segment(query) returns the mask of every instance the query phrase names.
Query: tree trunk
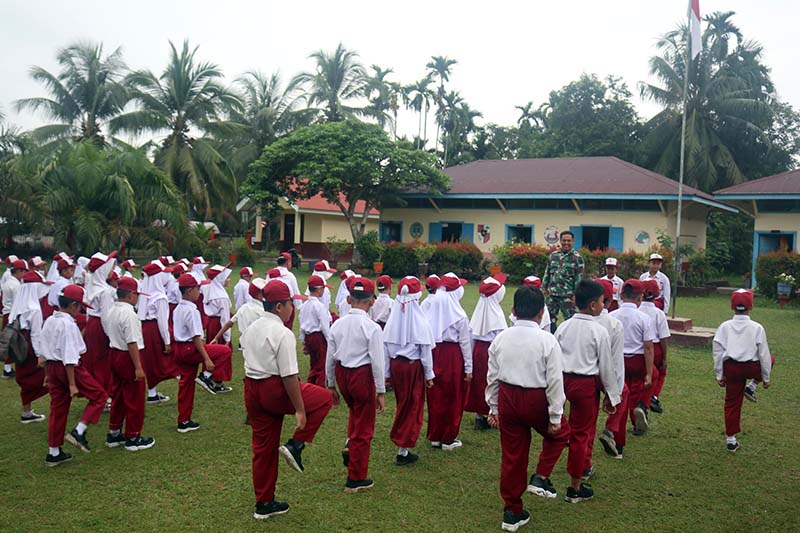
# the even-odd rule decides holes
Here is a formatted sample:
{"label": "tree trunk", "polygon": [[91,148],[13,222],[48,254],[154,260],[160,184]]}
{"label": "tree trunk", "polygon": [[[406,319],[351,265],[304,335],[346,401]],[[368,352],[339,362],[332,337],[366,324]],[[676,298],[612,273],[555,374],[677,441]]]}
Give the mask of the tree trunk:
{"label": "tree trunk", "polygon": [[423,129],[423,140],[421,148],[422,147],[427,143],[427,124],[428,114],[430,106],[429,105],[426,100],[425,107],[424,121],[423,124],[424,124]]}

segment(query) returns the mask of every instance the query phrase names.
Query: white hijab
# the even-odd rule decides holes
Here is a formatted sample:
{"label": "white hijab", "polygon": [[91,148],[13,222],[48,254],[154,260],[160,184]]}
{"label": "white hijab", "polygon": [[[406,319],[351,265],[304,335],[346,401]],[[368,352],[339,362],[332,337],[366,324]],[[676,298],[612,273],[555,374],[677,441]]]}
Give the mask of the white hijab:
{"label": "white hijab", "polygon": [[107,281],[116,263],[116,259],[111,258],[93,272],[87,272],[87,278],[85,287],[87,302],[93,304],[96,298],[105,291],[110,290],[115,290]]}
{"label": "white hijab", "polygon": [[214,300],[223,299],[230,301],[230,299],[224,285],[231,273],[231,268],[224,268],[220,273],[216,275],[206,287],[206,292],[204,296],[204,302],[209,302]]}
{"label": "white hijab", "polygon": [[59,252],[54,258],[50,265],[46,278],[49,281],[57,281],[60,276],[59,272],[58,267],[59,260],[69,261],[69,256],[63,252]]}
{"label": "white hijab", "polygon": [[346,286],[346,282],[349,278],[354,276],[356,274],[351,270],[345,270],[344,273],[346,277],[341,282],[338,288],[337,294],[335,300],[335,305],[339,308],[344,302],[346,305],[346,300],[349,295],[349,291]]}
{"label": "white hijab", "polygon": [[23,328],[28,330],[30,320],[28,317],[32,311],[41,313],[40,296],[41,287],[46,286],[42,283],[33,282],[31,283],[22,283],[17,293],[9,314],[9,323],[14,321],[20,315]]}
{"label": "white hijab", "polygon": [[[488,296],[481,294],[475,308],[470,324],[471,333],[475,336],[482,337],[494,331],[499,331],[507,329],[507,326],[504,314],[500,304],[504,297],[506,290],[505,286],[501,285],[499,289],[494,293]],[[490,277],[484,280],[484,283],[492,283],[500,285],[498,281]]]}
{"label": "white hijab", "polygon": [[155,308],[156,303],[160,300],[167,300],[166,287],[169,280],[170,274],[165,272],[162,272],[149,276],[145,274],[142,281],[140,282],[141,292],[146,293],[139,296],[138,309],[137,313],[140,320],[145,320],[149,311]]}
{"label": "white hijab", "polygon": [[443,334],[452,326],[462,319],[469,319],[459,302],[460,298],[458,295],[459,291],[463,296],[463,286],[453,291],[449,292],[443,287],[436,290],[436,297],[432,299],[428,310],[427,315],[433,334],[436,343],[442,342]]}
{"label": "white hijab", "polygon": [[80,255],[76,263],[75,268],[73,275],[73,283],[80,285],[85,285],[85,280],[86,268],[89,262],[89,258]]}
{"label": "white hijab", "polygon": [[403,286],[393,303],[391,313],[385,326],[383,334],[385,343],[394,344],[401,346],[411,344],[435,346],[435,342],[429,321],[419,304],[421,292],[409,294],[407,286]]}

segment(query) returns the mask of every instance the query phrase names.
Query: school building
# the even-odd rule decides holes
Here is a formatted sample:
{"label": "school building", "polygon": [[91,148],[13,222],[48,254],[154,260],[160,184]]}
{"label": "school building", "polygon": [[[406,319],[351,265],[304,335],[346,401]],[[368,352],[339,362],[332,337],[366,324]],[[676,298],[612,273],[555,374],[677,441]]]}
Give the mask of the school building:
{"label": "school building", "polygon": [[714,196],[717,200],[731,204],[754,218],[753,250],[752,259],[753,270],[752,286],[755,287],[755,266],[758,255],[778,250],[785,250],[789,252],[796,252],[798,247],[797,236],[800,229],[800,169],[766,177],[716,191]]}
{"label": "school building", "polygon": [[[511,241],[549,245],[557,243],[559,232],[570,229],[575,235],[575,246],[593,249],[635,250],[642,252],[657,242],[658,232],[663,231],[675,240],[678,182],[614,157],[577,157],[569,158],[502,160],[484,160],[445,169],[451,180],[451,190],[441,195],[408,193],[403,196],[408,205],[401,208],[386,208],[381,211],[380,234],[383,241],[451,241],[472,242],[485,252],[490,252],[493,247]],[[684,187],[681,241],[703,249],[706,245],[706,220],[709,210],[717,209],[735,212],[734,208],[720,203],[710,195],[690,187]]]}

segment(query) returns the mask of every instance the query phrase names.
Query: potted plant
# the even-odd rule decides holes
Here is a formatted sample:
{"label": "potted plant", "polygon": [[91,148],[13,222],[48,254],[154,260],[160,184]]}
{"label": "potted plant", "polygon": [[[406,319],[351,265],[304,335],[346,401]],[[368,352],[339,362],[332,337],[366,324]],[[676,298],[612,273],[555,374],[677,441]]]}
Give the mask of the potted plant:
{"label": "potted plant", "polygon": [[350,244],[347,240],[339,238],[335,236],[331,236],[326,239],[326,243],[325,245],[330,257],[330,264],[332,268],[337,268],[338,260],[345,255],[350,248]]}
{"label": "potted plant", "polygon": [[431,243],[426,244],[420,244],[414,247],[414,253],[418,263],[419,271],[419,275],[422,280],[428,274],[428,263],[436,251],[436,245]]}
{"label": "potted plant", "polygon": [[786,273],[781,273],[776,277],[777,283],[777,294],[782,308],[790,297],[791,291],[796,282],[795,278],[791,275]]}

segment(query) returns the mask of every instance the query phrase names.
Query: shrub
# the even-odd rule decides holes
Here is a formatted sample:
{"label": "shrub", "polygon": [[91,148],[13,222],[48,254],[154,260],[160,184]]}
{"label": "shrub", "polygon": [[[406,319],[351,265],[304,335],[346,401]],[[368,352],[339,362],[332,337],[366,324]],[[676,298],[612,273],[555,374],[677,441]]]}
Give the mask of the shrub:
{"label": "shrub", "polygon": [[384,245],[383,253],[384,273],[391,276],[400,277],[408,275],[416,275],[418,272],[418,262],[414,252],[415,245],[411,243],[392,242]]}
{"label": "shrub", "polygon": [[243,238],[236,238],[232,244],[232,253],[236,254],[237,258],[237,265],[244,266],[252,266],[255,260],[255,255],[253,250],[247,246],[246,240]]}
{"label": "shrub", "polygon": [[326,243],[325,245],[328,251],[331,260],[338,262],[350,249],[351,245],[347,240],[339,238],[335,236],[331,236],[326,239]]}
{"label": "shrub", "polygon": [[510,280],[515,283],[521,283],[522,279],[530,275],[535,275],[543,277],[550,251],[547,247],[541,245],[520,243],[510,243],[493,248],[492,254],[496,257],[497,261],[502,267],[504,273],[508,275]]}
{"label": "shrub", "polygon": [[371,267],[373,263],[381,261],[382,254],[384,246],[380,241],[379,236],[377,231],[372,230],[357,238],[355,244],[355,248],[360,257],[361,266]]}
{"label": "shrub", "polygon": [[475,245],[466,243],[438,243],[436,250],[429,262],[429,271],[434,272],[440,275],[451,271],[462,277],[469,279],[479,279],[481,273],[481,269],[483,258],[483,254]]}
{"label": "shrub", "polygon": [[778,251],[760,255],[757,260],[755,272],[756,276],[757,288],[759,293],[772,298],[777,297],[777,277],[781,274],[788,274],[796,278],[800,277],[800,255],[781,251]]}

